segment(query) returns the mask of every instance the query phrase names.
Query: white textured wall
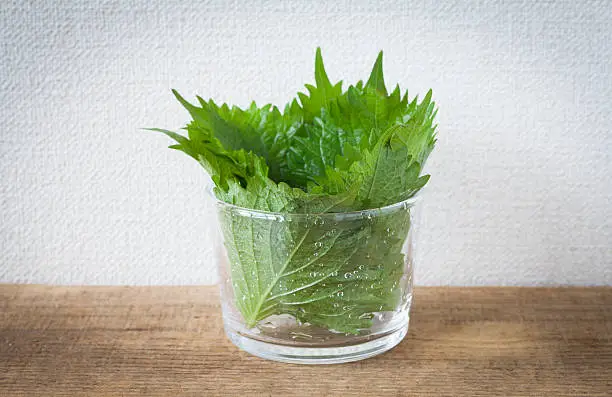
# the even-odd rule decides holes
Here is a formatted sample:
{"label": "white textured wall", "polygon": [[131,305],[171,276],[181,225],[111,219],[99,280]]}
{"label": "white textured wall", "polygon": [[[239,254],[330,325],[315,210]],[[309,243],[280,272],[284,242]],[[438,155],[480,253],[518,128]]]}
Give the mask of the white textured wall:
{"label": "white textured wall", "polygon": [[169,139],[137,129],[144,126],[178,128],[189,118],[169,93],[172,86],[191,98],[195,94],[244,105],[251,99],[282,104],[312,78],[314,50],[320,44],[331,76],[352,82],[366,76],[379,49],[384,49],[387,80],[422,94],[431,87],[439,104],[439,143],[427,170],[434,174],[423,204],[423,222],[418,241],[420,256],[417,278],[419,284],[612,284],[612,13],[609,1],[483,1],[353,2],[209,1],[193,6],[191,1],[3,1],[0,6],[0,282],[123,284],[199,284],[215,282],[210,245],[210,206],[202,194],[207,177],[195,162],[180,153],[165,149]]}

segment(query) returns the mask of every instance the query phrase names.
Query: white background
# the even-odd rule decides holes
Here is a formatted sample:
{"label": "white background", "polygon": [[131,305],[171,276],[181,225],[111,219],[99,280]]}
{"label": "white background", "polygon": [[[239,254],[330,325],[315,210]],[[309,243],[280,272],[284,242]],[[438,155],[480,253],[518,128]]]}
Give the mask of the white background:
{"label": "white background", "polygon": [[191,99],[196,94],[244,106],[251,100],[283,104],[313,78],[314,49],[320,44],[330,77],[351,82],[366,77],[379,49],[384,49],[387,81],[423,95],[430,86],[439,105],[439,143],[426,170],[433,175],[424,197],[416,283],[465,285],[612,284],[612,13],[609,1],[410,1],[288,2],[274,1],[206,1],[195,7],[191,1],[4,1],[0,6],[0,282],[86,284],[213,284],[216,276],[210,243],[212,230],[210,206],[203,192],[208,179],[197,163],[180,153],[166,149],[169,139],[138,129],[149,126],[180,128],[189,118],[169,92],[174,87]]}

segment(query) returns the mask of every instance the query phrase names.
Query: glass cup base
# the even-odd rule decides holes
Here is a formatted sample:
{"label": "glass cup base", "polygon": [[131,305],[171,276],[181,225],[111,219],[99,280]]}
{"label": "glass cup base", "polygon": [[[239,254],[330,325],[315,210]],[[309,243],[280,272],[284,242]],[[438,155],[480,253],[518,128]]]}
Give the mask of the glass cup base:
{"label": "glass cup base", "polygon": [[347,346],[323,347],[306,347],[281,345],[254,339],[230,330],[226,327],[226,333],[230,340],[239,348],[253,355],[269,360],[297,364],[336,364],[362,360],[381,354],[391,349],[401,342],[407,333],[409,320],[407,315],[404,320],[393,330],[382,335],[377,335],[375,339],[371,339]]}

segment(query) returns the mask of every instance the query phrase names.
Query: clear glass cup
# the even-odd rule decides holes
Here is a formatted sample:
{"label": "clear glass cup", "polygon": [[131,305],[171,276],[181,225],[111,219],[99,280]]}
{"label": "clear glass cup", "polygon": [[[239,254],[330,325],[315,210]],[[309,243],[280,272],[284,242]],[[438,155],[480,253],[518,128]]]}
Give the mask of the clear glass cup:
{"label": "clear glass cup", "polygon": [[307,364],[328,364],[361,360],[387,351],[399,343],[407,333],[413,286],[413,214],[415,198],[384,207],[356,212],[309,214],[274,213],[238,207],[215,199],[219,229],[215,243],[220,281],[220,290],[225,331],[231,341],[241,349],[260,357],[278,361]]}

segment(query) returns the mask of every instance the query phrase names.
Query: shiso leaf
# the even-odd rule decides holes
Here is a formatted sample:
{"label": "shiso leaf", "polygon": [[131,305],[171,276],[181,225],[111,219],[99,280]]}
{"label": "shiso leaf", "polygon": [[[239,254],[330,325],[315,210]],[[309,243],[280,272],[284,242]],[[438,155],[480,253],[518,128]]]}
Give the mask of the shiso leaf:
{"label": "shiso leaf", "polygon": [[[333,83],[326,72],[319,47],[315,56],[315,85],[309,85],[281,110],[275,106],[252,103],[245,109],[196,97],[197,105],[189,102],[173,89],[174,95],[190,114],[192,121],[185,127],[186,135],[163,129],[150,129],[165,134],[176,142],[169,147],[185,153],[198,161],[210,175],[215,185],[214,192],[219,200],[244,208],[263,211],[264,216],[248,217],[236,215],[234,206],[221,210],[221,224],[229,261],[236,305],[250,328],[272,314],[290,314],[300,321],[347,334],[357,334],[369,327],[376,312],[396,309],[401,299],[404,262],[402,247],[410,226],[410,211],[375,212],[376,216],[358,217],[343,220],[341,213],[383,207],[412,197],[428,182],[429,175],[422,175],[422,169],[436,142],[436,127],[433,123],[437,110],[430,90],[420,102],[417,97],[412,99],[397,86],[389,94],[384,81],[382,50],[378,55],[368,79],[342,89],[342,81]],[[317,217],[332,213],[339,213],[337,222],[324,222]]]}

